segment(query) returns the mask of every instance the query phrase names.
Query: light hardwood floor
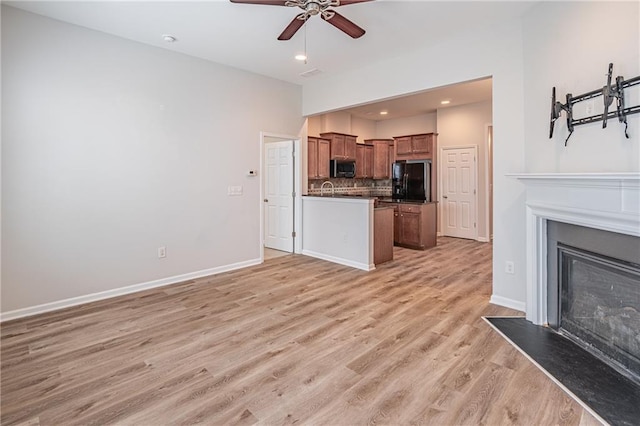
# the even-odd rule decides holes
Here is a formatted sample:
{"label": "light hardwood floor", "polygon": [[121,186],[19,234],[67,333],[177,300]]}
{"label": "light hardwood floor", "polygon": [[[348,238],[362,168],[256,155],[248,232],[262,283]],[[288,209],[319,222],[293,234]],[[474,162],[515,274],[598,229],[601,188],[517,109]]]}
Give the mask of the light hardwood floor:
{"label": "light hardwood floor", "polygon": [[396,248],[394,260],[369,273],[299,255],[273,258],[258,266],[2,324],[1,353],[1,423],[40,425],[111,424],[159,425],[166,424],[318,424],[331,425],[396,424],[577,425],[598,422],[484,322],[481,315],[512,315],[518,312],[489,304],[491,277],[491,244],[442,237],[437,247],[423,252]]}

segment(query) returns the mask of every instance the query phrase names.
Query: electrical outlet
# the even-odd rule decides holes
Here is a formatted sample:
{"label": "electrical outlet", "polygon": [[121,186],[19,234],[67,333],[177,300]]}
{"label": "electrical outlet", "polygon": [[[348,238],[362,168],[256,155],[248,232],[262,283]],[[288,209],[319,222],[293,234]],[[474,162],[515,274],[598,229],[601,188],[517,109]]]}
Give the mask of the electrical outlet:
{"label": "electrical outlet", "polygon": [[242,195],[243,191],[243,187],[241,186],[228,186],[228,195],[231,196],[237,196]]}
{"label": "electrical outlet", "polygon": [[515,274],[515,266],[513,261],[506,261],[505,264],[505,273],[511,274]]}
{"label": "electrical outlet", "polygon": [[166,247],[162,246],[163,247],[159,247],[157,251],[158,257],[159,258],[165,258],[166,256]]}

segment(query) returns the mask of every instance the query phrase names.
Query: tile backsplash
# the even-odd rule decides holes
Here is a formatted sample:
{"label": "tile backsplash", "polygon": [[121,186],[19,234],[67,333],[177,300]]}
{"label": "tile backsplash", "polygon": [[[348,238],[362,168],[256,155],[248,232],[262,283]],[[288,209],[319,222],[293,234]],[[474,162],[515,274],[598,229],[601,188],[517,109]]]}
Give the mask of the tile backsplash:
{"label": "tile backsplash", "polygon": [[[346,178],[333,178],[329,179],[321,179],[317,180],[309,179],[308,184],[308,195],[320,195],[322,182],[330,181],[334,186],[334,194],[351,195],[376,196],[382,197],[385,196],[391,196],[392,190],[391,179],[381,180],[368,179]],[[325,186],[324,193],[331,192],[331,187]]]}

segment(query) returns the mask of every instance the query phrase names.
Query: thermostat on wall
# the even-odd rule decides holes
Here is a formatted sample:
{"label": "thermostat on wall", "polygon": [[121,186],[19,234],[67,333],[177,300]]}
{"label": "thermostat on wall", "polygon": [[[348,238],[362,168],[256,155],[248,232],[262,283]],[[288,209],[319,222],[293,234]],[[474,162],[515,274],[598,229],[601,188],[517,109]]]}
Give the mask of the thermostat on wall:
{"label": "thermostat on wall", "polygon": [[257,176],[257,171],[255,170],[249,170],[247,174],[249,176]]}

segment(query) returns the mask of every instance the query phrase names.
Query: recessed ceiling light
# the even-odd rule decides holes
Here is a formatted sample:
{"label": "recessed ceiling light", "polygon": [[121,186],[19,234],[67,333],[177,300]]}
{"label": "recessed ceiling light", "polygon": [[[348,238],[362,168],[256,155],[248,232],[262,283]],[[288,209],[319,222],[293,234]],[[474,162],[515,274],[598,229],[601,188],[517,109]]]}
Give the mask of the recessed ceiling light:
{"label": "recessed ceiling light", "polygon": [[173,36],[168,34],[166,34],[162,36],[162,37],[165,42],[172,43],[178,40]]}
{"label": "recessed ceiling light", "polygon": [[388,113],[388,111],[380,111],[380,115],[387,115]]}
{"label": "recessed ceiling light", "polygon": [[450,100],[444,100],[440,102],[442,103],[440,104],[445,105],[450,103]]}
{"label": "recessed ceiling light", "polygon": [[299,61],[303,61],[307,60],[307,56],[305,54],[301,53],[295,56],[295,59]]}

